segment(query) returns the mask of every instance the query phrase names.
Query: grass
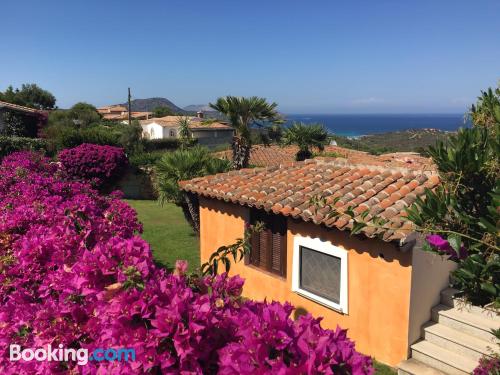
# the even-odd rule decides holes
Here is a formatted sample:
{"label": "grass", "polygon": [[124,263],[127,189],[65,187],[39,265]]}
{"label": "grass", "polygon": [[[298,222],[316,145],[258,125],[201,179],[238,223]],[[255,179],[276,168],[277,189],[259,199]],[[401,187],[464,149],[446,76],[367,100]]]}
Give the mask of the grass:
{"label": "grass", "polygon": [[380,375],[395,375],[397,374],[396,370],[395,370],[389,366],[386,365],[376,361],[377,360],[374,360],[375,374]]}
{"label": "grass", "polygon": [[168,267],[173,267],[177,259],[186,259],[189,263],[189,270],[192,271],[200,265],[199,252],[199,241],[189,225],[186,221],[180,208],[172,204],[165,204],[162,208],[156,201],[148,200],[125,200],[137,211],[139,221],[143,224],[144,230],[142,237],[151,245],[153,255],[156,261]]}

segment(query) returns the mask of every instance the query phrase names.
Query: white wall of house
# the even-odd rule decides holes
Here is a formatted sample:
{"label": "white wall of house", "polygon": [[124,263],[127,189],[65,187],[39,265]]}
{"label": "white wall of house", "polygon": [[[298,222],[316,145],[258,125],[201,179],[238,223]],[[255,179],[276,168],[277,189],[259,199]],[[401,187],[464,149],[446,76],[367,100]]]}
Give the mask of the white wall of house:
{"label": "white wall of house", "polygon": [[409,340],[410,345],[417,341],[421,335],[421,329],[422,325],[431,319],[431,308],[440,303],[440,292],[449,286],[449,278],[450,272],[456,268],[456,263],[448,260],[445,257],[422,250],[422,246],[424,242],[423,236],[418,235],[417,242],[412,251],[412,271],[411,290],[410,313]]}
{"label": "white wall of house", "polygon": [[142,125],[143,134],[143,138],[152,139],[178,138],[178,127],[164,127],[156,123],[149,123],[151,124]]}

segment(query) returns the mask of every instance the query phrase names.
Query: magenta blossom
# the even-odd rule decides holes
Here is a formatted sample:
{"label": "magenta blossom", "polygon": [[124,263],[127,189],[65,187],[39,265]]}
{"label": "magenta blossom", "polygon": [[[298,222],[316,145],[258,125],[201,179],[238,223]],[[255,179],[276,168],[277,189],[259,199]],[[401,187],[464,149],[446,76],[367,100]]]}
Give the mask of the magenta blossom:
{"label": "magenta blossom", "polygon": [[437,234],[427,235],[426,240],[427,242],[434,250],[443,255],[448,255],[449,259],[456,261],[464,259],[469,255],[462,243],[458,253],[454,250],[449,241]]}

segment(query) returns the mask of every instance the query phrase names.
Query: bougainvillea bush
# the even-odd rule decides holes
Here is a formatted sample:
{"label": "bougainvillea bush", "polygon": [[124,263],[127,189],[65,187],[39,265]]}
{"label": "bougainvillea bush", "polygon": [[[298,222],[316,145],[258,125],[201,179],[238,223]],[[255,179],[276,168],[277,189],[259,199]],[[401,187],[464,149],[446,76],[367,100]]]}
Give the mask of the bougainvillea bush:
{"label": "bougainvillea bush", "polygon": [[[292,305],[250,301],[240,298],[243,279],[222,274],[212,277],[186,276],[186,263],[178,262],[175,272],[171,273],[154,265],[149,245],[138,236],[142,229],[133,210],[116,195],[102,196],[87,183],[69,179],[66,171],[38,154],[23,152],[6,156],[0,167],[0,374],[41,374],[64,373],[99,374],[170,374],[174,373],[205,374],[369,374],[373,373],[371,359],[356,352],[345,331],[338,328],[334,331],[321,329],[320,320],[305,315],[294,322],[290,317]],[[66,348],[87,348],[90,352],[97,348],[134,348],[137,355],[134,362],[90,362],[83,367],[72,361],[9,361],[9,344],[35,349],[63,344]]]}
{"label": "bougainvillea bush", "polygon": [[474,369],[473,374],[474,375],[496,375],[500,374],[500,358],[498,357],[482,357],[479,362],[479,365]]}
{"label": "bougainvillea bush", "polygon": [[96,187],[109,186],[121,175],[128,163],[124,150],[122,148],[113,146],[84,143],[76,147],[62,150],[57,156],[67,174],[76,179],[81,179],[89,181]]}

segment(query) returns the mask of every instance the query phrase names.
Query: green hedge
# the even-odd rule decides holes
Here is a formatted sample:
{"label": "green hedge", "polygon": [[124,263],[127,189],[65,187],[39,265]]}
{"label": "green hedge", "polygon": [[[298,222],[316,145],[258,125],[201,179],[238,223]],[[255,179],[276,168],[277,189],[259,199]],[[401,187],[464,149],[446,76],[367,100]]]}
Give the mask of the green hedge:
{"label": "green hedge", "polygon": [[151,139],[153,140],[144,139],[143,142],[144,150],[148,152],[159,150],[170,150],[177,149],[180,145],[180,143],[178,139]]}
{"label": "green hedge", "polygon": [[47,154],[48,146],[46,140],[37,138],[15,137],[0,136],[0,159],[7,155],[17,151],[25,150],[40,151]]}
{"label": "green hedge", "polygon": [[91,127],[93,128],[81,129],[62,129],[55,137],[51,138],[53,145],[58,151],[66,148],[72,148],[80,145],[86,143],[101,145],[121,146],[119,139],[120,134],[109,130],[97,127]]}

